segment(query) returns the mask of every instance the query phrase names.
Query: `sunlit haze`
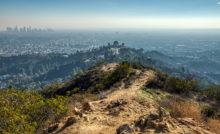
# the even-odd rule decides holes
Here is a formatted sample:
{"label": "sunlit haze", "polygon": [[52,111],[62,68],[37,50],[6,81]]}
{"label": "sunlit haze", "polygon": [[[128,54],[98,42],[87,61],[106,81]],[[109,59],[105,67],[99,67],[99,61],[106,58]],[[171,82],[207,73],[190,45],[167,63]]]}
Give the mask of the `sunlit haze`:
{"label": "sunlit haze", "polygon": [[26,26],[30,26],[38,28],[68,29],[100,29],[123,28],[121,29],[134,28],[140,29],[149,28],[220,28],[220,1],[216,0],[186,0],[182,1],[178,0],[113,0],[110,1],[106,0],[67,0],[63,1],[59,0],[39,0],[35,1],[23,0],[15,1],[17,0],[0,0],[0,30],[4,29],[8,26],[14,27],[15,26],[21,27]]}

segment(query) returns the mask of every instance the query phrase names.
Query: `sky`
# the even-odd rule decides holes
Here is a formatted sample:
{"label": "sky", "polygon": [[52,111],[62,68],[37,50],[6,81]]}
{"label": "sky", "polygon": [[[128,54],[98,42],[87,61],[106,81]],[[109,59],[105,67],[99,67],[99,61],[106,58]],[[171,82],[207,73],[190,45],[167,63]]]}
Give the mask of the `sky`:
{"label": "sky", "polygon": [[0,30],[4,29],[8,26],[14,27],[30,26],[38,28],[69,29],[134,29],[157,28],[220,28],[220,0],[0,0]]}

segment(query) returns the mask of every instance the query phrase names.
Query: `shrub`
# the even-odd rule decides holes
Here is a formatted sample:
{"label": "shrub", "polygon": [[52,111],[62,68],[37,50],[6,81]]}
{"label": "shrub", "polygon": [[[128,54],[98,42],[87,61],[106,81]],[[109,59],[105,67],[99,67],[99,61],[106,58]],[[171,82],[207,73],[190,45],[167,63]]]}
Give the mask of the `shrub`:
{"label": "shrub", "polygon": [[218,101],[220,101],[220,86],[210,86],[206,88],[203,93],[204,93],[204,95],[208,97],[210,99],[214,99]]}
{"label": "shrub", "polygon": [[172,93],[183,94],[187,94],[187,95],[192,92],[196,92],[199,91],[199,86],[200,88],[199,82],[191,80],[182,79],[169,76],[167,73],[161,73],[157,72],[156,75],[156,77],[147,83],[146,82],[146,86],[147,88],[162,89]]}
{"label": "shrub", "polygon": [[146,84],[146,87],[150,88],[159,89],[163,89],[165,85],[168,78],[168,74],[166,73],[156,73],[156,77],[150,81]]}
{"label": "shrub", "polygon": [[74,103],[77,102],[81,102],[85,99],[88,98],[89,100],[93,100],[93,101],[98,99],[98,96],[94,94],[88,93],[81,94],[77,93],[79,94],[72,94],[70,97],[70,101]]}
{"label": "shrub", "polygon": [[189,94],[191,92],[195,92],[199,90],[199,82],[195,81],[190,81],[182,79],[171,77],[166,81],[166,83],[164,87],[166,90],[172,93],[185,94]]}
{"label": "shrub", "polygon": [[203,108],[202,113],[203,113],[205,117],[210,118],[211,117],[212,118],[216,118],[220,119],[220,108],[217,106],[207,106]]}
{"label": "shrub", "polygon": [[130,66],[135,69],[144,69],[148,67],[146,67],[141,64],[137,62],[133,62],[129,64],[131,65]]}
{"label": "shrub", "polygon": [[9,88],[11,89],[6,89],[0,90],[0,133],[6,133],[4,134],[11,133],[15,134],[26,133],[33,133],[38,129],[42,127],[46,121],[51,120],[56,120],[62,117],[68,110],[65,104],[66,104],[67,100],[63,97],[60,97],[48,99],[43,98],[40,94],[27,92],[28,91],[22,91],[15,89]]}
{"label": "shrub", "polygon": [[55,97],[56,97],[56,91],[64,86],[64,84],[58,83],[54,83],[50,85],[51,86],[46,87],[43,89],[39,90],[39,93],[43,95],[43,96],[48,98]]}

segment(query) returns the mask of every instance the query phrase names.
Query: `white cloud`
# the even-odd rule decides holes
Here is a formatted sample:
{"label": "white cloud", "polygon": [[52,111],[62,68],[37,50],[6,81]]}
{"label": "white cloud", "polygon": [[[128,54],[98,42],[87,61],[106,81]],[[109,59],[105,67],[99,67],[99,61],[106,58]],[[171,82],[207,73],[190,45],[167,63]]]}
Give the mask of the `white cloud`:
{"label": "white cloud", "polygon": [[220,5],[220,1],[216,3],[218,4],[219,5]]}

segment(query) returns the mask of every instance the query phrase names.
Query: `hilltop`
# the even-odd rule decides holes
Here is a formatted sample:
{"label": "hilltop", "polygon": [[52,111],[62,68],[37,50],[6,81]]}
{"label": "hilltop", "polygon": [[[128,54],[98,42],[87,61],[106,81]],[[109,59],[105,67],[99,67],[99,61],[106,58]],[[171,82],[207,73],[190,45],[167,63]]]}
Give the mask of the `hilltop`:
{"label": "hilltop", "polygon": [[199,134],[197,133],[206,134],[219,133],[220,123],[219,105],[220,91],[219,87],[214,87],[201,91],[197,81],[184,79],[175,78],[165,73],[161,73],[150,67],[143,66],[142,64],[125,62],[119,63],[114,62],[112,63],[100,63],[79,74],[64,84],[54,84],[37,92],[20,91],[12,88],[0,90],[0,103],[2,107],[0,113],[1,117],[0,128],[0,132],[5,133],[48,133],[73,134],[80,133],[85,134],[89,133],[94,134],[105,134],[144,133],[179,134],[186,133]]}
{"label": "hilltop", "polygon": [[[158,77],[156,72],[148,68],[146,68],[137,63],[132,65],[132,69],[123,78],[112,85],[107,90],[99,91],[99,93],[90,90],[90,92],[97,94],[99,97],[94,100],[88,96],[81,102],[70,106],[75,116],[68,116],[56,123],[50,126],[49,129],[52,133],[61,133],[65,134],[76,133],[107,134],[111,134],[115,133],[119,134],[130,133],[162,133],[167,134],[171,133],[175,134],[179,133],[190,133],[212,134],[208,126],[207,128],[205,122],[201,123],[201,113],[199,113],[198,102],[196,99],[182,98],[182,102],[186,104],[189,102],[193,103],[181,108],[189,109],[191,113],[187,113],[188,115],[176,118],[166,105],[173,103],[175,97],[180,99],[182,95],[174,95],[164,91],[161,89],[150,89],[146,88]],[[96,67],[95,66],[96,73],[94,73],[94,68],[85,72],[85,74],[81,74],[81,78],[86,81],[78,82],[82,85],[89,83],[84,77],[89,74],[91,80],[91,71],[94,74],[99,74],[96,72],[103,71],[106,73],[117,70],[121,65],[114,63],[106,64]],[[72,81],[71,87],[75,87],[73,83],[74,80],[78,81],[79,77]],[[65,89],[71,89],[69,84]],[[175,112],[181,112],[178,114],[186,114],[179,111],[172,111]],[[178,110],[178,108],[173,108],[172,110]],[[88,92],[83,89],[83,93]],[[76,92],[75,89],[72,88]],[[75,97],[75,95],[71,94]]]}

